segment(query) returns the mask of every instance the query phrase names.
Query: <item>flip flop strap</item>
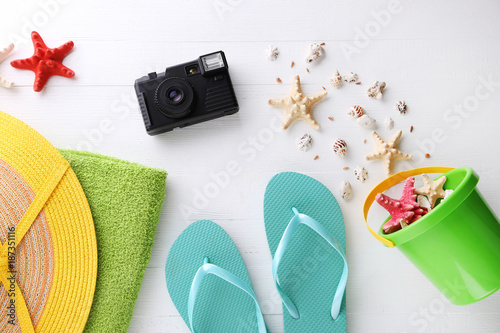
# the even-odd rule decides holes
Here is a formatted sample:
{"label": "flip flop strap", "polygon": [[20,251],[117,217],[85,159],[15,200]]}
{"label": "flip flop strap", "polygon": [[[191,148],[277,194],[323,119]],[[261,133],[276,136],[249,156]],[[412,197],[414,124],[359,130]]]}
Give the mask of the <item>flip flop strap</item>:
{"label": "flip flop strap", "polygon": [[224,280],[246,292],[247,294],[251,296],[255,303],[256,307],[256,311],[259,333],[267,333],[267,328],[261,310],[254,292],[251,287],[235,275],[224,269],[218,266],[208,263],[208,258],[206,258],[204,263],[198,270],[193,280],[189,294],[188,305],[188,315],[190,328],[193,333],[198,333],[194,328],[193,321],[193,314],[196,297],[203,279],[210,274],[214,275]]}
{"label": "flip flop strap", "polygon": [[343,260],[344,264],[343,271],[333,299],[331,314],[333,321],[337,319],[339,314],[348,276],[348,267],[345,254],[341,246],[335,238],[319,223],[308,215],[299,213],[296,208],[292,208],[294,215],[288,225],[283,235],[275,253],[273,260],[272,272],[275,285],[281,297],[283,303],[293,318],[298,319],[300,318],[299,311],[292,301],[281,288],[278,281],[278,271],[279,265],[290,242],[293,234],[300,224],[306,225],[318,234],[325,240],[339,253]]}

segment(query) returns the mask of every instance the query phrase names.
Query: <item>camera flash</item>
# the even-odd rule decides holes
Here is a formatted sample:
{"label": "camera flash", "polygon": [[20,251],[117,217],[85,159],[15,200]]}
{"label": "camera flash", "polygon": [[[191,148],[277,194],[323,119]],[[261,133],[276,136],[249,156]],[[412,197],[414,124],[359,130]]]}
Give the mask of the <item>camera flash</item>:
{"label": "camera flash", "polygon": [[202,61],[202,62],[205,72],[210,71],[224,67],[224,61],[222,56],[221,53],[216,53],[201,57]]}

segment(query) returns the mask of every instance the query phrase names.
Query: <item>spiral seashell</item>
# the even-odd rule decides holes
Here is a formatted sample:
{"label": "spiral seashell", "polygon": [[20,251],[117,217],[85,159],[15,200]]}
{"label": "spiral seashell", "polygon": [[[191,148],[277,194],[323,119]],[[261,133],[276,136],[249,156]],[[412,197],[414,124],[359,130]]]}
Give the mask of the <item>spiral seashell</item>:
{"label": "spiral seashell", "polygon": [[333,147],[334,153],[341,157],[345,157],[347,150],[347,145],[345,141],[341,139],[338,139],[334,142]]}
{"label": "spiral seashell", "polygon": [[332,86],[336,88],[340,88],[340,87],[342,83],[342,78],[338,71],[338,69],[335,74],[330,78],[330,82]]}
{"label": "spiral seashell", "polygon": [[309,52],[306,58],[306,62],[309,63],[316,61],[325,56],[325,51],[323,47],[319,44],[315,43],[313,43],[310,45]]}
{"label": "spiral seashell", "polygon": [[353,105],[348,111],[348,115],[352,116],[356,118],[358,118],[364,115],[365,113],[364,109],[361,106],[357,105]]}

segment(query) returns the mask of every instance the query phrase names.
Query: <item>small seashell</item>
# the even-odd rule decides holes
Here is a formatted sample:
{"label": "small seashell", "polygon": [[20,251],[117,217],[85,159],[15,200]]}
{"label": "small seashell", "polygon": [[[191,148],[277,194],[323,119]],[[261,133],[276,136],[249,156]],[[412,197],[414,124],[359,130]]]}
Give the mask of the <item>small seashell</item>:
{"label": "small seashell", "polygon": [[323,47],[319,44],[315,43],[312,43],[309,48],[309,52],[306,58],[306,62],[309,63],[311,63],[320,59],[325,56],[325,51]]}
{"label": "small seashell", "polygon": [[426,208],[429,212],[432,208],[431,205],[427,197],[423,195],[418,195],[417,197],[417,201],[418,205],[422,208]]}
{"label": "small seashell", "polygon": [[405,102],[405,101],[401,100],[403,101],[398,101],[395,106],[395,107],[400,113],[401,114],[406,114],[407,112],[407,106]]}
{"label": "small seashell", "polygon": [[363,182],[368,179],[368,173],[366,169],[360,166],[359,166],[354,169],[354,173],[355,177],[358,181]]}
{"label": "small seashell", "polygon": [[378,99],[382,98],[383,94],[383,90],[386,86],[386,84],[385,82],[377,81],[367,90],[368,97]]}
{"label": "small seashell", "polygon": [[279,51],[277,47],[272,45],[269,45],[266,49],[266,55],[268,60],[272,61],[276,60],[279,54]]}
{"label": "small seashell", "polygon": [[335,153],[341,157],[345,157],[347,149],[347,145],[345,141],[341,139],[337,139],[334,143],[333,145],[333,149]]}
{"label": "small seashell", "polygon": [[348,83],[355,82],[358,80],[358,75],[356,73],[352,72],[349,72],[343,75],[343,80]]}
{"label": "small seashell", "polygon": [[386,127],[388,130],[392,130],[394,127],[394,123],[393,119],[389,117],[390,118],[385,118],[384,123]]}
{"label": "small seashell", "polygon": [[338,69],[335,74],[330,78],[330,82],[332,86],[336,88],[340,88],[340,87],[342,83],[342,78],[338,71]]}
{"label": "small seashell", "polygon": [[376,120],[365,114],[366,115],[364,115],[357,119],[357,123],[361,126],[365,128],[371,128],[375,127],[376,123]]}
{"label": "small seashell", "polygon": [[357,105],[353,105],[348,111],[348,115],[352,116],[356,118],[358,118],[364,115],[365,114],[364,110],[361,106]]}
{"label": "small seashell", "polygon": [[443,201],[448,197],[455,191],[451,189],[447,189],[446,191],[445,189],[445,195],[443,199],[441,200]]}
{"label": "small seashell", "polygon": [[305,151],[309,150],[311,148],[313,139],[312,138],[309,134],[305,133],[298,139],[298,149]]}
{"label": "small seashell", "polygon": [[352,197],[352,188],[351,184],[347,181],[343,181],[340,186],[340,193],[342,198],[347,201],[348,200]]}

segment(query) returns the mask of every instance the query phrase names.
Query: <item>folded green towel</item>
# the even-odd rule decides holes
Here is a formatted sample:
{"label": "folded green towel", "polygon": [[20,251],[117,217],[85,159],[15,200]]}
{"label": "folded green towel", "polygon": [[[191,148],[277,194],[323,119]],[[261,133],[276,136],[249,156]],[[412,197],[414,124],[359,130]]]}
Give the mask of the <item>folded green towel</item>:
{"label": "folded green towel", "polygon": [[69,161],[80,182],[89,202],[95,224],[98,250],[98,272],[94,300],[84,332],[126,332],[129,326],[144,274],[149,261],[165,193],[166,171],[147,167],[94,153],[68,150],[59,150]]}

